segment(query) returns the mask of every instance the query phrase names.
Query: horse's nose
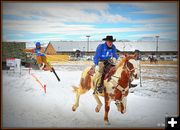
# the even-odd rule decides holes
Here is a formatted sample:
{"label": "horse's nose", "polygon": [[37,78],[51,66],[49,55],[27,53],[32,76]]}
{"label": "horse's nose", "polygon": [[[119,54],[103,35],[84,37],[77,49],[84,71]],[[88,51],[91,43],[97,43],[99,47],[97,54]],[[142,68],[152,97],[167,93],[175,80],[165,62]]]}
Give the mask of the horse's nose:
{"label": "horse's nose", "polygon": [[138,77],[136,73],[134,76],[137,80]]}
{"label": "horse's nose", "polygon": [[120,112],[123,114],[127,112],[124,110]]}
{"label": "horse's nose", "polygon": [[121,112],[121,107],[119,105],[117,109],[118,109],[118,112]]}
{"label": "horse's nose", "polygon": [[125,113],[124,108],[123,110],[120,106],[118,109],[118,113],[119,112],[123,114]]}
{"label": "horse's nose", "polygon": [[121,108],[118,108],[118,112],[121,112]]}

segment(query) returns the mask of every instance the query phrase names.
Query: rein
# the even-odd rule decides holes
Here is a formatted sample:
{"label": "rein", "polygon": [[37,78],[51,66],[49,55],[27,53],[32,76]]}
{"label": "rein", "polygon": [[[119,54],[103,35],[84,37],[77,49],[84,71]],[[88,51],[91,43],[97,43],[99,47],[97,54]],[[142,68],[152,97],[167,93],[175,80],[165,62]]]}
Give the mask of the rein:
{"label": "rein", "polygon": [[[134,68],[130,70],[128,66],[127,67],[127,63],[126,62],[125,66],[129,73],[130,72],[131,72],[135,70],[137,68]],[[119,78],[120,78],[120,77],[112,75],[112,77]]]}
{"label": "rein", "polygon": [[126,65],[126,70],[127,68],[128,72],[131,72],[135,70],[135,68],[134,68],[130,70],[128,66],[127,65],[127,61],[125,65]]}
{"label": "rein", "polygon": [[[114,88],[112,89],[116,88],[114,89],[118,89],[121,93],[122,94],[121,99],[117,100],[117,99],[114,100],[116,105],[117,105],[123,102],[124,101],[122,101],[125,96],[126,92],[129,90],[129,86],[128,86],[125,88],[122,87],[119,83],[114,80],[112,81],[116,84]],[[130,73],[135,70],[135,68],[131,69],[130,70],[127,64],[127,61],[125,64],[125,70],[126,68],[129,73]],[[121,77],[119,76],[120,77],[116,76],[113,76],[115,75],[111,76],[118,79]],[[114,95],[113,93],[112,95]]]}

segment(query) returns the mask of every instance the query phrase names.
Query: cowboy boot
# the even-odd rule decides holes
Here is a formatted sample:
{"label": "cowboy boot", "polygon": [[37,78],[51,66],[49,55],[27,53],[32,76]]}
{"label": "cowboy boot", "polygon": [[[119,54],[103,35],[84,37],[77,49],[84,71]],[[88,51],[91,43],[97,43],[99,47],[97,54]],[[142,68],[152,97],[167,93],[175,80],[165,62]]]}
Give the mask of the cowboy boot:
{"label": "cowboy boot", "polygon": [[102,76],[98,71],[95,75],[94,83],[95,87],[93,94],[97,93],[98,92],[97,89],[100,85],[101,84],[101,80]]}
{"label": "cowboy boot", "polygon": [[104,83],[105,71],[104,71],[101,77],[99,83],[100,81],[100,83],[97,88],[97,91],[100,93],[102,93],[104,89]]}
{"label": "cowboy boot", "polygon": [[40,70],[44,70],[43,69],[45,65],[46,64],[42,63],[38,65]]}
{"label": "cowboy boot", "polygon": [[100,93],[102,93],[104,89],[104,85],[103,84],[104,80],[103,75],[100,82],[100,84],[97,88],[97,91]]}
{"label": "cowboy boot", "polygon": [[[103,78],[104,66],[104,62],[99,62],[98,65],[98,71],[96,72],[94,78],[95,76],[95,86],[94,93],[100,92],[99,91],[98,92],[99,88],[101,88],[102,84],[103,86],[103,82],[104,76]],[[100,91],[101,91],[102,90],[100,90]]]}

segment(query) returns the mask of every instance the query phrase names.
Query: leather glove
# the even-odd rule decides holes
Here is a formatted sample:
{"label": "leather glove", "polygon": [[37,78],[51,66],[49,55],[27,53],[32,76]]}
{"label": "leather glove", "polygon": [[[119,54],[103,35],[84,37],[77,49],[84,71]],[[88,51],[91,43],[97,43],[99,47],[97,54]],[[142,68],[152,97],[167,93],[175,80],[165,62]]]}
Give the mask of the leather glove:
{"label": "leather glove", "polygon": [[95,66],[95,71],[99,71],[99,66],[97,66],[99,65]]}
{"label": "leather glove", "polygon": [[112,60],[113,63],[116,63],[116,58],[113,57]]}
{"label": "leather glove", "polygon": [[97,66],[94,65],[93,64],[88,72],[91,76],[92,75],[95,73],[95,67]]}

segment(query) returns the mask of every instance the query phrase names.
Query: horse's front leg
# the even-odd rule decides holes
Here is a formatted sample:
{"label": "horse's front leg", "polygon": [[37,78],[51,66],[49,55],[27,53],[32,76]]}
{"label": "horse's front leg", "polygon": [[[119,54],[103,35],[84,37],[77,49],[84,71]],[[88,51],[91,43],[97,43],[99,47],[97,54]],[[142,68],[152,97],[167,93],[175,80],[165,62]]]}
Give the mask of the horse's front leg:
{"label": "horse's front leg", "polygon": [[102,104],[97,94],[93,94],[94,97],[97,103],[97,105],[95,109],[96,112],[99,112],[102,106]]}
{"label": "horse's front leg", "polygon": [[105,125],[110,125],[109,118],[108,120],[108,115],[110,108],[110,100],[108,92],[107,94],[106,92],[104,96],[105,102],[105,112],[104,119]]}
{"label": "horse's front leg", "polygon": [[72,107],[72,111],[76,111],[77,107],[79,106],[79,102],[80,94],[77,92],[76,91],[75,103]]}

